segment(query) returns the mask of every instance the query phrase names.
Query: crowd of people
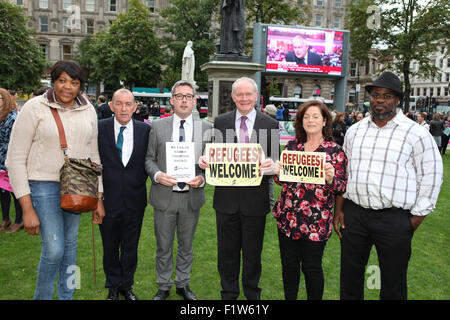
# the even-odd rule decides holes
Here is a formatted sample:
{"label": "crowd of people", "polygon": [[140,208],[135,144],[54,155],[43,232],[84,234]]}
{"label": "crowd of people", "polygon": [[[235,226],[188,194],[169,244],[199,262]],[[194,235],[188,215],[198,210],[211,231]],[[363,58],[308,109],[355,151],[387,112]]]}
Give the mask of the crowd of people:
{"label": "crowd of people", "polygon": [[[284,109],[269,105],[263,114],[255,109],[259,91],[254,79],[242,77],[232,84],[231,97],[237,108],[215,117],[214,126],[191,115],[196,103],[194,84],[181,80],[173,84],[167,116],[145,125],[136,113],[140,106],[129,89],[121,88],[114,93],[110,102],[100,95],[96,110],[83,93],[85,81],[81,67],[74,61],[59,61],[50,71],[52,86],[31,99],[17,113],[13,98],[6,90],[0,88],[0,168],[3,172],[1,201],[3,217],[2,230],[9,228],[9,204],[12,197],[16,206],[16,219],[11,232],[24,228],[29,235],[40,235],[42,242],[34,299],[52,299],[56,282],[57,298],[72,299],[75,288],[69,286],[67,268],[76,264],[80,215],[61,209],[59,171],[65,160],[50,108],[56,109],[65,125],[70,157],[87,158],[103,166],[98,189],[98,208],[92,212],[94,225],[98,223],[102,238],[105,286],[108,290],[107,300],[139,300],[133,288],[143,216],[148,203],[152,206],[156,244],[156,276],[158,287],[153,300],[166,300],[174,283],[176,293],[186,300],[199,299],[190,286],[190,274],[194,259],[193,241],[201,208],[204,204],[205,171],[211,164],[203,151],[207,143],[259,143],[264,151],[259,164],[262,181],[257,187],[215,186],[213,204],[216,215],[218,267],[222,300],[233,300],[239,298],[241,286],[248,300],[261,300],[260,280],[262,267],[261,261],[267,213],[272,212],[276,220],[282,269],[281,273],[285,300],[297,300],[301,273],[305,276],[307,299],[322,299],[325,284],[322,263],[325,246],[334,229],[340,239],[341,251],[340,299],[363,299],[364,274],[371,247],[376,246],[381,272],[380,299],[407,299],[407,271],[414,232],[435,207],[443,179],[443,165],[439,151],[444,154],[450,128],[448,116],[443,124],[438,118],[430,121],[429,130],[424,124],[427,115],[419,114],[418,123],[407,118],[399,108],[402,92],[399,78],[390,72],[384,73],[366,88],[370,96],[370,110],[367,115],[331,113],[323,102],[311,100],[298,107],[294,124],[295,136],[286,146],[286,150],[300,152],[319,152],[324,154],[324,184],[283,181],[280,176],[283,160],[279,158],[280,144],[278,121],[284,118]],[[167,142],[192,143],[196,161],[195,175],[181,182],[169,172]],[[273,200],[273,181],[282,187],[281,196]],[[177,244],[175,266],[173,256],[174,240]],[[147,177],[151,180],[150,193],[146,187]]]}

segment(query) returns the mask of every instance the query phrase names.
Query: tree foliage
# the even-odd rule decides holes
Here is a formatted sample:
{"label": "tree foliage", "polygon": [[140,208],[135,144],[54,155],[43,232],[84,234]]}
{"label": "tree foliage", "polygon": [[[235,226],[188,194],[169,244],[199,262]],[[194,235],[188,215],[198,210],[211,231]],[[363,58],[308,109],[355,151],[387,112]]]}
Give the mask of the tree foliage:
{"label": "tree foliage", "polygon": [[156,87],[161,77],[162,51],[160,41],[155,35],[155,26],[150,16],[151,14],[147,7],[138,0],[131,0],[127,13],[120,13],[116,22],[111,24],[109,30],[103,30],[95,34],[93,39],[85,39],[78,47],[77,59],[84,68],[92,71],[90,76],[91,80],[102,81],[107,85],[117,87],[121,82],[125,86],[131,88],[136,86],[143,87]]}
{"label": "tree foliage", "polygon": [[7,2],[0,2],[0,42],[1,46],[0,55],[0,86],[9,89],[21,89],[25,92],[29,93],[39,88],[41,76],[42,78],[48,65],[44,56],[39,46],[32,37],[32,31],[26,28],[27,19],[22,9]]}
{"label": "tree foliage", "polygon": [[[407,112],[409,107],[410,81],[411,76],[419,76],[423,78],[429,78],[435,76],[438,71],[434,60],[430,59],[431,55],[436,52],[439,46],[444,46],[448,56],[450,40],[450,2],[443,0],[430,0],[426,1],[414,0],[360,0],[352,2],[349,6],[350,13],[346,18],[346,28],[351,31],[351,56],[359,60],[367,60],[369,48],[378,47],[381,53],[380,62],[384,64],[386,69],[390,69],[395,73],[403,75],[403,80],[405,88],[405,100],[404,111]],[[411,65],[413,61],[418,63],[418,70],[411,70]]]}
{"label": "tree foliage", "polygon": [[304,23],[308,20],[306,14],[310,12],[308,6],[300,5],[300,1],[262,0],[246,0],[246,20],[248,24],[256,23],[279,24],[283,24],[287,25],[292,24],[299,24]]}

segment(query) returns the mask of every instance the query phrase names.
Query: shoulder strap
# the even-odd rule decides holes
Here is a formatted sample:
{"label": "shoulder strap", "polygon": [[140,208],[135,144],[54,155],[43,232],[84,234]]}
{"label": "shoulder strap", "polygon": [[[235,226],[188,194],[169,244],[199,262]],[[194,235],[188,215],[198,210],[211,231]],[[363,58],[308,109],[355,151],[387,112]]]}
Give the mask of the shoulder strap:
{"label": "shoulder strap", "polygon": [[58,112],[57,109],[50,107],[50,109],[55,120],[58,130],[60,141],[61,148],[63,151],[65,159],[67,159],[67,155],[66,153],[67,147],[67,143],[64,128]]}

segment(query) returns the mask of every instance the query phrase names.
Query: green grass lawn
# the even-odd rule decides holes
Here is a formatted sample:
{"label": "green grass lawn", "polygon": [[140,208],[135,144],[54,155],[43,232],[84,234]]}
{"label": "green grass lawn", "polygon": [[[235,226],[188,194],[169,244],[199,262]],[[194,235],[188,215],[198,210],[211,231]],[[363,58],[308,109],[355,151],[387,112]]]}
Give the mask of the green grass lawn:
{"label": "green grass lawn", "polygon": [[[435,211],[425,219],[423,223],[415,233],[412,243],[412,256],[409,264],[408,277],[408,298],[421,300],[450,299],[450,254],[449,250],[450,220],[448,215],[450,206],[450,154],[444,155],[444,182]],[[32,299],[34,292],[37,268],[41,247],[39,236],[30,236],[22,231],[11,235],[0,233],[0,300]],[[206,203],[202,208],[194,242],[194,262],[191,275],[191,287],[200,299],[211,300],[220,299],[220,280],[217,269],[217,251],[215,213],[212,207],[213,187],[206,186]],[[104,300],[108,292],[104,287],[105,278],[102,266],[102,247],[100,234],[97,225],[94,229],[96,261],[96,283],[94,283],[94,273],[91,218],[90,214],[83,214],[79,231],[77,263],[81,271],[81,287],[75,291],[74,300]],[[139,260],[133,289],[140,299],[152,299],[157,290],[155,270],[155,239],[153,227],[152,206],[147,206],[139,248]],[[284,299],[279,251],[275,220],[270,213],[267,220],[262,259],[262,274],[260,284],[262,291],[262,299],[271,300]],[[340,248],[338,237],[334,232],[327,244],[323,259],[325,283],[324,299],[331,300],[339,299]],[[366,287],[365,298],[372,300],[379,298],[379,290]],[[299,300],[307,299],[302,276],[299,294]],[[377,265],[376,249],[372,249],[369,265]],[[181,299],[172,288],[169,299]],[[278,197],[280,189],[277,185],[274,196]],[[244,298],[241,290],[240,299]]]}

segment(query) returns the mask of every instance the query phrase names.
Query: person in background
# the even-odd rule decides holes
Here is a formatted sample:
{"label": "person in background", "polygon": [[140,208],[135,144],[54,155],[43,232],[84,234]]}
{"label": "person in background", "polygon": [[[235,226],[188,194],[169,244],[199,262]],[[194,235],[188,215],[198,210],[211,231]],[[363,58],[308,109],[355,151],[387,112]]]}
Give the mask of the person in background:
{"label": "person in background", "polygon": [[18,113],[19,110],[17,101],[18,97],[18,92],[15,90],[8,90],[8,91],[11,96],[12,102],[14,103],[15,109]]}
{"label": "person in background", "polygon": [[[100,163],[97,138],[97,116],[94,108],[82,94],[85,83],[83,70],[79,64],[70,60],[58,61],[51,69],[50,74],[53,89],[49,89],[45,94],[27,101],[19,114],[12,130],[6,162],[12,188],[23,210],[24,230],[31,235],[41,235],[42,249],[38,268],[34,300],[51,300],[54,296],[55,282],[57,278],[57,297],[62,300],[71,300],[75,289],[71,279],[76,271],[72,267],[77,265],[77,238],[81,215],[61,209],[60,194],[60,170],[64,163],[64,156],[61,146],[57,127],[50,108],[56,109],[64,126],[68,147],[68,157],[83,159],[89,158],[96,163]],[[101,177],[99,177],[99,194],[103,191]]]}
{"label": "person in background", "polygon": [[423,127],[424,129],[428,131],[430,130],[430,126],[429,125],[426,121],[426,114],[422,113],[418,113],[417,117],[417,121],[419,125]]}
{"label": "person in background", "polygon": [[173,110],[172,106],[168,105],[166,106],[165,106],[164,110],[164,114],[158,118],[161,118],[159,119],[169,117],[173,115]]}
{"label": "person in background", "polygon": [[441,151],[442,143],[441,139],[444,129],[444,121],[441,120],[439,115],[440,114],[436,113],[433,116],[433,120],[431,120],[429,125],[430,127],[430,132],[434,139],[438,147],[440,153]]}
{"label": "person in background", "polygon": [[332,233],[332,215],[335,196],[345,192],[347,179],[347,158],[344,153],[342,147],[333,141],[331,126],[331,115],[326,105],[318,101],[312,100],[301,105],[298,109],[295,124],[295,139],[288,142],[285,149],[303,152],[326,152],[325,175],[325,185],[288,182],[281,182],[278,177],[281,167],[280,160],[274,164],[275,182],[283,187],[279,198],[273,210],[277,223],[282,266],[282,274],[285,300],[297,300],[300,276],[300,269],[304,273],[308,300],[318,300],[322,299],[324,287],[324,279],[322,267],[322,257],[325,246]]}
{"label": "person in background", "polygon": [[108,99],[104,95],[100,95],[98,99],[98,103],[97,112],[98,120],[106,119],[112,117],[113,115],[113,113],[108,103]]}
{"label": "person in background", "polygon": [[284,111],[285,109],[283,105],[281,103],[277,108],[276,116],[276,120],[281,121],[283,121],[284,117]]}
{"label": "person in background", "polygon": [[441,148],[441,154],[444,155],[445,155],[447,147],[449,142],[450,134],[450,116],[448,115],[446,116],[444,116],[444,129],[442,134],[441,143],[442,143]]}
{"label": "person in background", "polygon": [[[6,170],[5,164],[12,127],[17,117],[17,113],[15,104],[11,96],[7,90],[0,88],[0,172],[5,178],[9,176]],[[2,215],[2,222],[0,226],[0,231],[5,231],[5,233],[13,233],[23,228],[22,209],[17,199],[11,191],[10,185],[4,187],[6,188],[2,188],[0,192]],[[7,230],[11,223],[9,215],[11,196],[13,196],[15,208],[15,221],[9,230]]]}
{"label": "person in background", "polygon": [[346,125],[344,119],[344,114],[340,112],[337,112],[337,114],[332,124],[332,130],[334,141],[338,144],[342,146],[344,141],[344,137],[346,132]]}

